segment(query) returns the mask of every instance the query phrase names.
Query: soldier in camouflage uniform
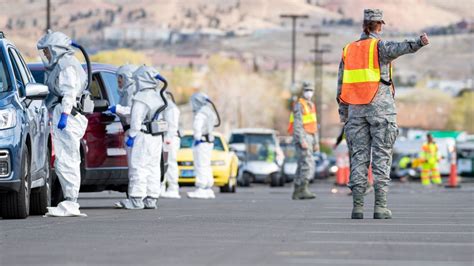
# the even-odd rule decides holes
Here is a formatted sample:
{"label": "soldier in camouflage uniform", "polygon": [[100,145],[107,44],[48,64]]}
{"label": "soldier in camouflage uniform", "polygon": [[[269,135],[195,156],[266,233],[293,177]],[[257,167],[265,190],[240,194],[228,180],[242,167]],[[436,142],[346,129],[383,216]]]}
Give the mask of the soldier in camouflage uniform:
{"label": "soldier in camouflage uniform", "polygon": [[[372,167],[374,179],[375,198],[374,219],[390,219],[392,215],[387,206],[387,195],[390,178],[390,170],[392,162],[392,148],[398,134],[398,129],[396,121],[396,110],[391,75],[391,62],[400,56],[418,51],[422,47],[429,43],[427,35],[423,34],[420,38],[401,42],[379,40],[377,43],[380,80],[374,96],[368,104],[349,104],[341,99],[341,92],[346,79],[343,77],[345,72],[345,61],[341,60],[339,68],[337,99],[339,106],[339,113],[341,122],[345,123],[344,129],[346,134],[350,155],[350,181],[348,186],[352,190],[353,198],[353,204],[352,219],[363,219],[364,192],[366,192],[368,171],[372,151]],[[364,14],[364,32],[361,36],[360,41],[370,39],[380,39],[381,28],[384,23],[382,11],[377,9],[365,9]],[[344,49],[343,60],[346,51]]]}
{"label": "soldier in camouflage uniform", "polygon": [[319,152],[319,138],[317,130],[316,110],[315,105],[311,100],[314,93],[313,87],[308,83],[304,82],[302,88],[302,97],[295,103],[290,121],[289,133],[293,135],[293,140],[296,147],[297,159],[298,159],[296,176],[294,182],[294,191],[292,197],[293,200],[314,199],[316,195],[309,191],[308,187],[309,181],[314,174],[315,170],[315,162],[313,158],[313,152]]}

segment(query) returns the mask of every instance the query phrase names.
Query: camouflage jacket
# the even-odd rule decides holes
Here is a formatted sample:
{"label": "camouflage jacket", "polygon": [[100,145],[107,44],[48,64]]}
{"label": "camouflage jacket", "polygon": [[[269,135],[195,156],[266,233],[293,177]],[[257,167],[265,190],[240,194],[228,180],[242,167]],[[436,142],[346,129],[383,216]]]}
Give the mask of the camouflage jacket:
{"label": "camouflage jacket", "polygon": [[[379,90],[371,103],[364,105],[347,105],[339,101],[339,96],[341,92],[344,66],[344,62],[341,60],[339,67],[337,93],[337,100],[339,104],[339,114],[341,122],[346,122],[348,118],[353,117],[380,116],[387,115],[392,115],[396,114],[395,100],[390,87],[382,83],[379,84]],[[402,42],[387,41],[381,40],[378,43],[379,59],[380,71],[382,80],[390,81],[390,63],[400,56],[418,51],[423,45],[420,38],[412,40],[406,40]],[[368,34],[362,33],[360,40],[371,38],[380,39],[380,36],[374,33]]]}

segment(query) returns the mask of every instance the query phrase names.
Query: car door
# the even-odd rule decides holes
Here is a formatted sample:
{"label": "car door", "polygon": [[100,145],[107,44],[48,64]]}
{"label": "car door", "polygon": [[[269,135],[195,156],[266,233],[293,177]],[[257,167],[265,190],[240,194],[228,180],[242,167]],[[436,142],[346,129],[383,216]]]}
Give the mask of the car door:
{"label": "car door", "polygon": [[[126,153],[123,144],[123,129],[119,119],[114,114],[95,109],[93,113],[87,116],[89,122],[84,139],[86,140],[88,151],[86,157],[86,168],[123,168],[127,167],[127,162]],[[92,82],[90,87],[91,97],[95,102],[106,100],[111,105],[115,104],[115,100],[114,97],[109,97],[110,94],[103,78],[101,72],[94,72],[92,78]]]}
{"label": "car door", "polygon": [[[109,124],[108,124],[106,129],[108,133],[107,148],[107,153],[109,157],[113,158],[114,164],[116,166],[124,167],[128,167],[125,146],[125,142],[124,129],[119,117],[114,114],[114,120]],[[105,97],[106,97],[108,101],[110,106],[117,105],[119,101],[118,87],[117,76],[115,72],[107,71],[101,71],[100,76],[106,93]]]}
{"label": "car door", "polygon": [[[45,134],[46,128],[45,126],[44,115],[47,114],[42,100],[35,100],[23,99],[23,104],[29,126],[29,130],[31,142],[31,172],[33,181],[38,178],[37,173],[43,168],[46,157],[45,152],[40,152],[46,150]],[[8,52],[14,71],[19,97],[24,99],[26,85],[34,80],[26,65],[16,49],[13,46],[9,46]]]}

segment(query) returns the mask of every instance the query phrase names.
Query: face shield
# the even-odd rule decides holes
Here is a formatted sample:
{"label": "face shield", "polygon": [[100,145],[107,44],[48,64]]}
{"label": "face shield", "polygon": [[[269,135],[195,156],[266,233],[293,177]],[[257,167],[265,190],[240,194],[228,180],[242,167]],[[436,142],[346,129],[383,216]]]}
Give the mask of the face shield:
{"label": "face shield", "polygon": [[39,54],[44,66],[47,66],[51,64],[51,60],[52,58],[50,50],[46,47],[47,48],[41,49],[39,50]]}
{"label": "face shield", "polygon": [[137,70],[137,66],[133,65],[123,65],[116,70],[119,92],[130,86],[134,86],[134,81],[132,77],[134,72]]}

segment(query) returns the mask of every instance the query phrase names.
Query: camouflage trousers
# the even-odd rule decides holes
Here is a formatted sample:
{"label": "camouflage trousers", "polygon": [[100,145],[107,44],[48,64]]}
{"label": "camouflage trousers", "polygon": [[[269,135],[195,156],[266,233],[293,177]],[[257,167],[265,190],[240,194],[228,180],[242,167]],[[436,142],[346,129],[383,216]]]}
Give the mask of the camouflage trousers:
{"label": "camouflage trousers", "polygon": [[310,135],[306,135],[305,138],[306,142],[308,145],[308,149],[302,149],[299,144],[295,144],[296,148],[297,162],[297,169],[295,178],[294,183],[296,185],[302,185],[305,180],[310,180],[314,176],[315,168],[315,162],[313,156],[313,149],[314,137]]}
{"label": "camouflage trousers", "polygon": [[386,115],[384,116],[358,117],[353,117],[349,118],[344,128],[348,145],[350,158],[350,181],[348,185],[354,193],[365,193],[368,181],[368,169],[372,158],[372,169],[374,180],[374,188],[376,192],[387,193],[390,180],[390,172],[392,161],[392,153],[393,145],[398,135],[398,127],[396,123],[396,115]]}

